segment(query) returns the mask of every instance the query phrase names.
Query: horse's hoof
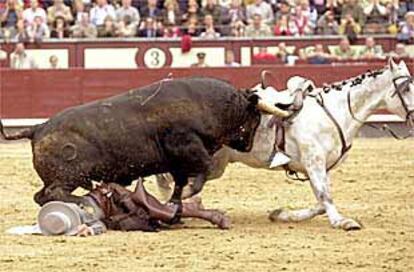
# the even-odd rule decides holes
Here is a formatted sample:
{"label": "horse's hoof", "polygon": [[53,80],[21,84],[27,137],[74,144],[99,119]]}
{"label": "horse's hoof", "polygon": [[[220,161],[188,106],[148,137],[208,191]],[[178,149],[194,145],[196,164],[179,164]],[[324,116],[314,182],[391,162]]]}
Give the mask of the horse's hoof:
{"label": "horse's hoof", "polygon": [[339,224],[338,227],[346,231],[351,231],[358,230],[362,229],[362,224],[361,224],[355,220],[350,218],[346,218],[339,222]]}
{"label": "horse's hoof", "polygon": [[276,209],[270,213],[269,216],[269,220],[273,222],[280,221],[280,217],[279,217],[280,215],[283,211],[283,209]]}

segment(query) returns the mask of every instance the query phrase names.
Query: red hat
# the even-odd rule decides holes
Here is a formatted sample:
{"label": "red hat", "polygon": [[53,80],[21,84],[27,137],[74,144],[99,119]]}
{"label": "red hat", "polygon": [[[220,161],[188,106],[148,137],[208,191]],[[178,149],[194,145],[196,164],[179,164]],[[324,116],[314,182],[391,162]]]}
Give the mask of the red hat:
{"label": "red hat", "polygon": [[192,47],[192,40],[190,35],[183,35],[181,41],[181,45],[182,53],[186,53],[190,51]]}

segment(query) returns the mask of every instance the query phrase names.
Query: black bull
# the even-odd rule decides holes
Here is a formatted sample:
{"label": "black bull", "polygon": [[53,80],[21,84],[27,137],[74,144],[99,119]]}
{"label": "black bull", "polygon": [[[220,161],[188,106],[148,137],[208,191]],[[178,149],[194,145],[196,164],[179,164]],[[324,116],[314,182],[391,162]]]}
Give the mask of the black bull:
{"label": "black bull", "polygon": [[195,177],[203,184],[212,154],[224,145],[242,151],[250,151],[255,131],[260,121],[260,114],[256,107],[258,96],[239,91],[225,82],[208,78],[185,78],[187,79],[166,80],[110,98],[67,109],[53,117],[47,122],[11,135],[5,135],[1,122],[0,131],[5,139],[10,140],[25,138],[31,139],[34,167],[44,183],[44,187],[36,193],[34,199],[40,205],[52,200],[59,200],[79,203],[82,199],[70,194],[78,187],[92,190],[92,181],[113,182],[128,186],[133,180],[149,175],[168,172],[172,174],[176,183],[176,190],[172,200],[180,199],[182,187],[186,185],[188,177]]}

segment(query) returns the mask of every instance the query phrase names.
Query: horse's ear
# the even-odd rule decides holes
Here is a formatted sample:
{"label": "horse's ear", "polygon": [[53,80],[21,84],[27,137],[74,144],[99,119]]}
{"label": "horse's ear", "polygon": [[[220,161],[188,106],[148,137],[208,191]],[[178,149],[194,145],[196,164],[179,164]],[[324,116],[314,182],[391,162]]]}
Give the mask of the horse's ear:
{"label": "horse's ear", "polygon": [[391,71],[395,71],[397,69],[397,65],[392,57],[389,57],[388,61],[388,65]]}

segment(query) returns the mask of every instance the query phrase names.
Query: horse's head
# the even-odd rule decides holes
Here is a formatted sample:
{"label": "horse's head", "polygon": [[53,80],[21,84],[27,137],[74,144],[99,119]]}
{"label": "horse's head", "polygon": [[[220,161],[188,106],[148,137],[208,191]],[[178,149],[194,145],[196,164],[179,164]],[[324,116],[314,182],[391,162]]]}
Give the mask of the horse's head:
{"label": "horse's head", "polygon": [[385,97],[386,108],[391,112],[397,115],[406,120],[408,125],[413,129],[414,127],[414,89],[413,78],[410,73],[407,66],[404,61],[400,61],[397,65],[391,57],[389,61],[388,68],[391,73],[392,86],[388,91]]}

